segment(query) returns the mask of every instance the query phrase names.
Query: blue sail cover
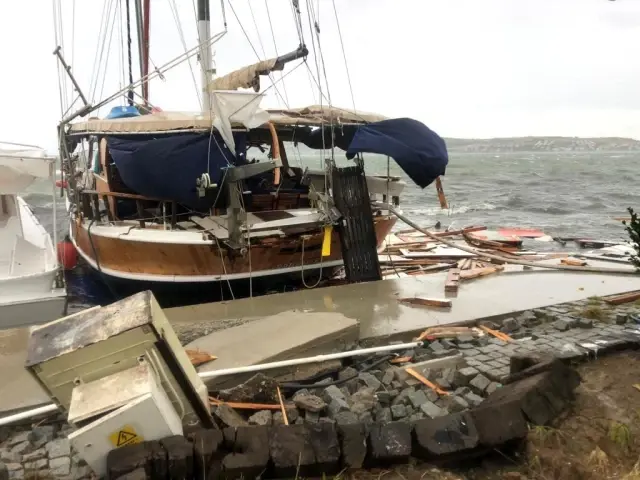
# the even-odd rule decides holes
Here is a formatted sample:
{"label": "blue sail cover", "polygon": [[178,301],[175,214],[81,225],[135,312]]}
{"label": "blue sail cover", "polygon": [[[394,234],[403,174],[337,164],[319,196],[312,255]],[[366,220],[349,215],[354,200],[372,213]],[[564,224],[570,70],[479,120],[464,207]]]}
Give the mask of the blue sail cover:
{"label": "blue sail cover", "polygon": [[400,118],[381,121],[361,126],[356,132],[346,152],[348,160],[354,158],[357,153],[364,152],[381,154],[391,157],[416,184],[423,188],[429,185],[439,176],[444,175],[448,161],[448,154],[444,140],[438,135],[421,122],[407,118]]}
{"label": "blue sail cover", "polygon": [[211,182],[220,185],[223,173],[222,169],[229,164],[245,164],[246,134],[241,132],[234,135],[238,154],[235,158],[217,132],[212,139],[209,134],[178,134],[158,136],[111,136],[107,138],[109,152],[124,183],[137,193],[145,196],[176,201],[191,208],[199,210],[211,208],[215,199],[208,196],[200,198],[196,191],[196,180],[204,173],[210,173]]}

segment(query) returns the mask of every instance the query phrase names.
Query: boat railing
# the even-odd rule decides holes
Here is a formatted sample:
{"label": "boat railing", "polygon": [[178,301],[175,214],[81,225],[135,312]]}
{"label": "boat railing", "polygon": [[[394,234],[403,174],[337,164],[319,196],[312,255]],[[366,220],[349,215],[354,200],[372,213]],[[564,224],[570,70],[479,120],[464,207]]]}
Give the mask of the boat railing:
{"label": "boat railing", "polygon": [[162,199],[144,196],[137,194],[114,192],[100,192],[93,190],[80,190],[81,207],[82,217],[99,222],[103,219],[103,213],[100,209],[100,205],[99,200],[102,199],[106,209],[106,216],[109,222],[113,222],[117,221],[113,212],[110,207],[109,198],[130,200],[135,201],[138,215],[138,221],[140,228],[146,228],[145,214],[143,202],[147,201],[161,203],[163,204],[163,210],[166,211],[166,205],[170,203],[170,224],[172,229],[176,229],[177,219],[177,205],[176,201],[169,201]]}

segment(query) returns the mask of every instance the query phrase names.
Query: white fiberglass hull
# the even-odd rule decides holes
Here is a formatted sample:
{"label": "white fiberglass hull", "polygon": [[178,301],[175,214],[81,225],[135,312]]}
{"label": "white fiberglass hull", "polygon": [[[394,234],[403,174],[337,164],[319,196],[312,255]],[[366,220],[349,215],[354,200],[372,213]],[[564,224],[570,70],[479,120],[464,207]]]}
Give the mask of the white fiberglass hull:
{"label": "white fiberglass hull", "polygon": [[14,328],[40,324],[55,320],[64,316],[66,297],[66,292],[64,288],[52,289],[46,294],[39,294],[29,299],[24,297],[18,300],[10,300],[6,299],[0,300],[0,329]]}

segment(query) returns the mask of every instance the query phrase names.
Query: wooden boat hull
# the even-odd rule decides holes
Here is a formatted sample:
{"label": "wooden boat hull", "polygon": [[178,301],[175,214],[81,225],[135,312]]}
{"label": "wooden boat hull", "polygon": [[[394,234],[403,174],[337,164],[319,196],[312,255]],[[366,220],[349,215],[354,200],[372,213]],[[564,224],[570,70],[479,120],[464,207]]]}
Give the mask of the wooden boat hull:
{"label": "wooden boat hull", "polygon": [[[229,251],[215,242],[205,238],[205,233],[199,234],[199,241],[181,243],[143,240],[139,238],[128,238],[126,233],[114,235],[107,231],[112,227],[95,226],[76,218],[70,222],[70,236],[79,253],[90,266],[103,274],[123,280],[146,282],[179,283],[204,283],[279,276],[339,266],[343,263],[338,235],[334,230],[331,235],[331,248],[329,256],[321,257],[322,244],[324,233],[317,229],[309,234],[278,238],[266,238],[258,241],[243,253]],[[374,220],[378,246],[382,243],[395,224],[396,218],[392,216],[376,216]]]}

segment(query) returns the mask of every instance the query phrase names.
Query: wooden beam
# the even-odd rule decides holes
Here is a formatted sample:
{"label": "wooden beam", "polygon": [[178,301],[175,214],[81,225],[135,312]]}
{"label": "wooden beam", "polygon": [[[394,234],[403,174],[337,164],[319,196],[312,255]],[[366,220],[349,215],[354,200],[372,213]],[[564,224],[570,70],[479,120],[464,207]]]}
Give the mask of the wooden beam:
{"label": "wooden beam", "polygon": [[458,291],[460,275],[460,269],[456,268],[451,268],[448,272],[446,279],[444,288],[445,292],[457,293]]}
{"label": "wooden beam", "polygon": [[94,217],[96,221],[100,221],[101,218],[99,204],[99,198],[97,193],[93,194],[91,194],[91,197],[94,210],[95,210]]}
{"label": "wooden beam", "polygon": [[640,291],[637,291],[606,298],[604,300],[607,304],[614,305],[618,305],[633,302],[640,299]]}
{"label": "wooden beam", "polygon": [[451,300],[445,299],[432,299],[416,297],[410,297],[408,298],[403,298],[399,299],[400,302],[419,306],[423,306],[443,308],[451,308],[452,304]]}

